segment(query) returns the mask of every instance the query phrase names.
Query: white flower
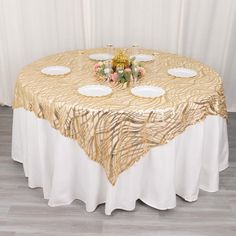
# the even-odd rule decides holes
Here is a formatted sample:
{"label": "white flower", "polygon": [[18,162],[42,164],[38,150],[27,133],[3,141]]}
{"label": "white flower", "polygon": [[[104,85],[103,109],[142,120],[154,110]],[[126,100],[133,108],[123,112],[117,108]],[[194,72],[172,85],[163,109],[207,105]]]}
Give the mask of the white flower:
{"label": "white flower", "polygon": [[111,71],[110,70],[109,68],[105,68],[104,71],[105,74],[107,74]]}
{"label": "white flower", "polygon": [[125,71],[123,69],[119,69],[118,72],[119,73],[121,74]]}

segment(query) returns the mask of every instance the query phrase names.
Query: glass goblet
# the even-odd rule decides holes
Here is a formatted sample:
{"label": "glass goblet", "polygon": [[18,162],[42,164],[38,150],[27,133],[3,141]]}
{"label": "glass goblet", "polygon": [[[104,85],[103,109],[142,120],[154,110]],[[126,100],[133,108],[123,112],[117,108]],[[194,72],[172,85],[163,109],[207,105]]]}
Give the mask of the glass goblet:
{"label": "glass goblet", "polygon": [[138,54],[139,54],[139,45],[137,44],[133,44],[132,47],[131,51],[131,55],[134,56]]}
{"label": "glass goblet", "polygon": [[106,47],[108,55],[109,54],[113,55],[113,44],[107,44]]}

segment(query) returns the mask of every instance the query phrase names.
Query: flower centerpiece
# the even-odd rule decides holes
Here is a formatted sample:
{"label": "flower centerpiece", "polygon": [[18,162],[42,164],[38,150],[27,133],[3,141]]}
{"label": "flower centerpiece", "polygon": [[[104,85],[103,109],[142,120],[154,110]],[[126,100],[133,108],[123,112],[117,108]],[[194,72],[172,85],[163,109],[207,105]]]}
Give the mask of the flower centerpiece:
{"label": "flower centerpiece", "polygon": [[100,80],[107,81],[115,85],[120,84],[124,87],[129,87],[130,83],[134,83],[140,79],[145,76],[145,70],[140,62],[136,62],[134,57],[130,59],[129,58],[123,51],[121,51],[110,61],[99,62],[94,65],[94,69],[96,77]]}

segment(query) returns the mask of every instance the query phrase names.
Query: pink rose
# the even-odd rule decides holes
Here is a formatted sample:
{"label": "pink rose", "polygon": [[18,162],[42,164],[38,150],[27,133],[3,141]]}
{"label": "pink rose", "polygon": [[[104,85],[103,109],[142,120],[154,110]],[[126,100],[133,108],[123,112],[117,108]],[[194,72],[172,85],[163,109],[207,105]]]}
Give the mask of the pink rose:
{"label": "pink rose", "polygon": [[126,68],[125,71],[126,72],[131,73],[131,69],[130,68]]}
{"label": "pink rose", "polygon": [[141,76],[143,77],[145,74],[145,69],[142,67],[138,67],[138,70]]}
{"label": "pink rose", "polygon": [[94,70],[97,71],[97,70],[100,66],[97,62],[94,66]]}
{"label": "pink rose", "polygon": [[116,82],[118,78],[118,75],[116,71],[115,73],[111,74],[110,81],[112,82]]}

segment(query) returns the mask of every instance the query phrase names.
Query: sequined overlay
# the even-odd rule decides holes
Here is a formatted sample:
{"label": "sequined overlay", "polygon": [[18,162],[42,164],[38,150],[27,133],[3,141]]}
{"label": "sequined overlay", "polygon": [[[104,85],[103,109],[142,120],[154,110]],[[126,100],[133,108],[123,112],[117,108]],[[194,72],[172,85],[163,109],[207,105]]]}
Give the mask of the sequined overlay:
{"label": "sequined overlay", "polygon": [[[149,151],[153,147],[165,144],[181,133],[189,126],[204,119],[207,115],[219,115],[227,119],[227,114],[223,86],[219,75],[209,67],[191,59],[167,53],[163,53],[150,50],[141,50],[140,53],[154,54],[156,60],[144,64],[147,75],[138,83],[148,85],[157,85],[166,90],[165,95],[156,99],[141,98],[133,96],[128,88],[124,89],[119,87],[113,88],[112,95],[100,98],[86,97],[79,94],[77,89],[81,86],[99,83],[94,76],[93,66],[96,62],[89,59],[87,55],[98,52],[105,52],[105,49],[95,49],[91,50],[67,52],[47,57],[37,61],[25,67],[20,74],[16,84],[15,91],[14,108],[22,107],[26,110],[34,112],[37,117],[48,120],[53,128],[59,130],[61,134],[76,140],[86,153],[90,159],[95,161],[102,165],[110,182],[114,185],[120,173],[129,168]],[[42,67],[60,65],[69,66],[72,70],[70,74],[63,76],[47,76],[41,73]],[[173,67],[186,67],[196,70],[198,74],[193,78],[177,78],[167,74],[167,70]]]}

